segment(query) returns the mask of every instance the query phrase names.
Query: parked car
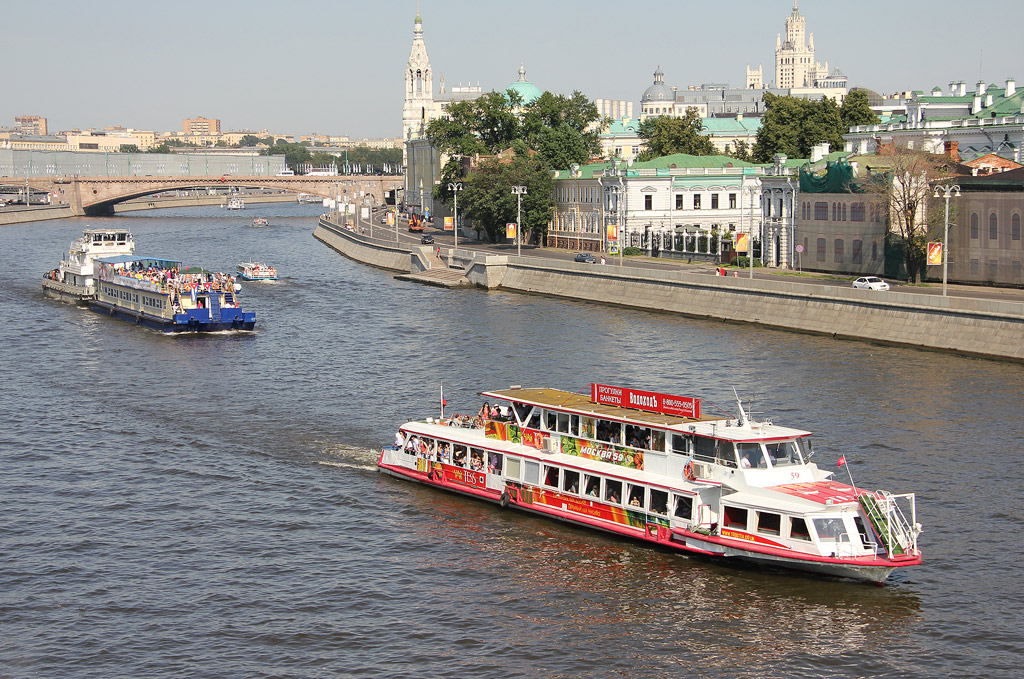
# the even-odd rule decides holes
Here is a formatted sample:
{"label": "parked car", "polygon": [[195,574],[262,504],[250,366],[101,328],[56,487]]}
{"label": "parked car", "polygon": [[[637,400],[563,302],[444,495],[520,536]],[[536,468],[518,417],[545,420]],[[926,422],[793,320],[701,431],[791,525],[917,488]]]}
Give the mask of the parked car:
{"label": "parked car", "polygon": [[586,253],[577,253],[574,259],[575,262],[592,263],[596,263],[597,261],[596,256]]}
{"label": "parked car", "polygon": [[873,276],[867,276],[856,279],[852,284],[854,288],[877,290],[882,291],[886,291],[890,289],[890,285],[879,277]]}
{"label": "parked car", "polygon": [[421,244],[434,244],[434,235],[428,234],[421,237]]}

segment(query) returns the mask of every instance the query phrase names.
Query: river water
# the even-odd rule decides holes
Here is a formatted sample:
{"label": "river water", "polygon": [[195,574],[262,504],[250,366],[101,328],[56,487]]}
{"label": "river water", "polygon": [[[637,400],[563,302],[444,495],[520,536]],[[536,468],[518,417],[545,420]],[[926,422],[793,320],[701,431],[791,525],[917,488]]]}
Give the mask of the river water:
{"label": "river water", "polygon": [[[318,206],[258,205],[236,214],[212,206],[0,227],[0,343],[5,353],[0,407],[0,677],[854,677],[1017,676],[1024,649],[1021,589],[1024,366],[509,293],[423,287],[344,258],[312,238]],[[451,412],[477,410],[479,390],[518,384],[584,390],[593,381],[700,396],[729,408],[734,386],[759,415],[816,432],[816,462],[830,469],[843,453],[859,486],[917,492],[925,565],[896,573],[883,588],[739,567],[663,552],[416,486],[375,472],[375,448],[391,443],[398,422],[435,413],[442,382]],[[283,280],[244,286],[242,302],[259,314],[256,333],[171,337],[43,298],[39,279],[87,224],[131,226],[140,252],[225,271],[252,257],[275,264]],[[270,228],[248,227],[256,213],[270,217]]]}

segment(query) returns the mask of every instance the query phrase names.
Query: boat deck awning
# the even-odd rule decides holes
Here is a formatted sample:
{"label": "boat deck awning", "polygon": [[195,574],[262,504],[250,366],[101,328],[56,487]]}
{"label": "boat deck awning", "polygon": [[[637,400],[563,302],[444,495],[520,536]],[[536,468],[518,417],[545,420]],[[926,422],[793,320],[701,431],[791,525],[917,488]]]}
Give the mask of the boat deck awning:
{"label": "boat deck awning", "polygon": [[633,422],[649,426],[663,428],[678,427],[700,421],[725,419],[722,415],[703,415],[698,418],[693,418],[669,415],[632,408],[594,403],[588,394],[579,394],[551,388],[519,388],[480,392],[483,396],[571,412],[594,417]]}
{"label": "boat deck awning", "polygon": [[96,261],[108,264],[116,264],[137,263],[147,265],[156,265],[162,268],[167,268],[180,267],[181,263],[179,260],[170,259],[133,254],[134,255],[120,255],[107,257],[97,258]]}

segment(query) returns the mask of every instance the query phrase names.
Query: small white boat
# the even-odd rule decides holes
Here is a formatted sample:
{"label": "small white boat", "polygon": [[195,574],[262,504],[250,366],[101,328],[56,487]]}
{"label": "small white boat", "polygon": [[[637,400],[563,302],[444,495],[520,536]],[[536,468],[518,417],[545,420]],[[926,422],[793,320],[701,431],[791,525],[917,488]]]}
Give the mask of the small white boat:
{"label": "small white boat", "polygon": [[269,220],[264,217],[257,217],[253,219],[252,226],[258,227],[262,227],[269,226]]}
{"label": "small white boat", "polygon": [[235,210],[244,209],[245,205],[243,199],[239,197],[233,197],[228,200],[226,205],[227,209],[231,210]]}
{"label": "small white boat", "polygon": [[237,268],[240,277],[247,281],[274,280],[278,279],[277,273],[275,268],[264,263],[250,261],[248,262],[240,263]]}

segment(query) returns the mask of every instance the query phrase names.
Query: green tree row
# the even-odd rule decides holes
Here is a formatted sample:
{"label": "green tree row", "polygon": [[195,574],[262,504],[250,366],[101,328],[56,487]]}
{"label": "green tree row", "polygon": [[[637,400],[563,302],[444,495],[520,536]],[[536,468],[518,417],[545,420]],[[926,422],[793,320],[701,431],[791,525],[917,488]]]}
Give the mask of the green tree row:
{"label": "green tree row", "polygon": [[[438,151],[449,158],[442,169],[440,182],[433,190],[434,197],[452,208],[455,196],[448,188],[449,183],[462,183],[457,202],[460,216],[468,217],[493,241],[504,235],[505,224],[517,221],[517,196],[511,193],[511,186],[527,186],[527,192],[522,198],[522,231],[535,241],[542,241],[552,214],[553,171],[569,169],[573,164],[585,164],[599,152],[598,132],[590,125],[599,119],[596,106],[579,91],[568,97],[547,92],[525,106],[517,92],[510,90],[504,93],[493,91],[475,100],[454,103],[446,111],[446,117],[434,120],[427,126],[426,136]],[[463,158],[477,156],[483,157],[471,173],[465,176]]]}

